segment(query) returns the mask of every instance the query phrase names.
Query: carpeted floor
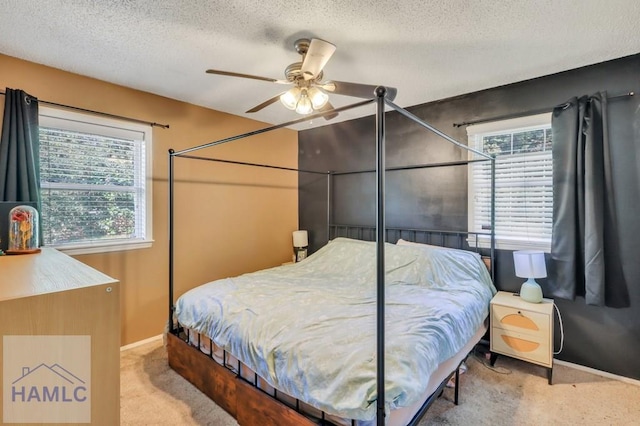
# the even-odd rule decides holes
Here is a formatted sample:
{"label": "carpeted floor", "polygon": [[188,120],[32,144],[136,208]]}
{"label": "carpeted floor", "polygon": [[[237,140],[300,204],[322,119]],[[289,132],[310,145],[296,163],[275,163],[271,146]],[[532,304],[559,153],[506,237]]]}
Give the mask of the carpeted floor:
{"label": "carpeted floor", "polygon": [[[498,359],[495,370],[489,369],[480,358],[469,357],[468,371],[461,376],[461,403],[457,407],[452,403],[453,393],[450,388],[430,409],[419,425],[582,425],[640,425],[640,386],[609,379],[559,365],[554,368],[554,386],[547,385],[546,369],[504,357]],[[235,420],[189,383],[168,367],[166,353],[161,340],[121,352],[121,425],[206,425],[217,426],[238,425]]]}

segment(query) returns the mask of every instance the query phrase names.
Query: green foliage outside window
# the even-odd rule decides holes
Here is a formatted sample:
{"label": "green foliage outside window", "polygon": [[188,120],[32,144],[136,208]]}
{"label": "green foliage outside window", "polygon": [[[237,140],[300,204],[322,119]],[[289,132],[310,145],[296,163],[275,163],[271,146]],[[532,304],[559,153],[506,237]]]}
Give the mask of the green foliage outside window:
{"label": "green foliage outside window", "polygon": [[135,231],[135,168],[136,154],[135,141],[126,140],[48,128],[40,128],[40,175],[42,190],[42,215],[44,243],[49,245],[110,239],[130,239]]}
{"label": "green foliage outside window", "polygon": [[551,149],[551,133],[549,129],[536,129],[536,130],[487,136],[483,137],[483,152],[490,154],[494,154],[498,156],[503,155],[530,153],[548,151]]}

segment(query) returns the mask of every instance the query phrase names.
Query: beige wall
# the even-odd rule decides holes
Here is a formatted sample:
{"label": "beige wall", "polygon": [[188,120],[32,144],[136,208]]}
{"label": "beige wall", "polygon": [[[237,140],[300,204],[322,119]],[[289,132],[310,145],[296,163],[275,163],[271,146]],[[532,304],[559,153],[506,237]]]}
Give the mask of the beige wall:
{"label": "beige wall", "polygon": [[[153,128],[153,237],[155,241],[152,248],[101,254],[76,256],[79,260],[121,281],[122,345],[160,334],[165,329],[168,313],[168,291],[167,152],[169,148],[178,150],[265,127],[265,124],[51,68],[6,56],[0,55],[0,88],[21,89],[42,100],[136,118],[170,125],[170,129]],[[277,265],[291,259],[291,232],[298,227],[298,198],[296,173],[189,160],[177,158],[175,163],[176,179],[176,204],[175,249],[176,295],[210,280]],[[297,167],[297,131],[282,129],[277,131],[197,152],[196,155],[293,167]]]}

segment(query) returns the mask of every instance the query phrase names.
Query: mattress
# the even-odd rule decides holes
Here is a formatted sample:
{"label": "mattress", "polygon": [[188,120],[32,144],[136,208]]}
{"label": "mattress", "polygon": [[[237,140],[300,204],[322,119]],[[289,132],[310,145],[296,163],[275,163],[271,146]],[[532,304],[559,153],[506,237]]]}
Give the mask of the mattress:
{"label": "mattress", "polygon": [[[376,264],[374,243],[338,238],[302,262],[212,282],[191,290],[178,299],[175,311],[177,322],[210,338],[252,370],[270,386],[331,415],[365,421],[374,420],[376,412]],[[386,290],[385,399],[387,412],[413,406],[424,398],[430,378],[441,364],[458,354],[478,332],[488,314],[489,301],[495,292],[486,268],[477,254],[465,251],[415,246],[399,246],[388,244],[385,249]]]}

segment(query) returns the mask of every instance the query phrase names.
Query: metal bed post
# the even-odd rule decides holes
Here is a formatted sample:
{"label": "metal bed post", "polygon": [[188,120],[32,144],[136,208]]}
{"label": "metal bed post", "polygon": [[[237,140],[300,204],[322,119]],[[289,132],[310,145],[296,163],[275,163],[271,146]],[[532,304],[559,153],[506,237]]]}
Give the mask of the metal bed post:
{"label": "metal bed post", "polygon": [[327,242],[330,241],[331,235],[330,229],[331,225],[331,212],[332,190],[332,179],[333,175],[331,171],[328,171],[327,174]]}
{"label": "metal bed post", "polygon": [[385,426],[385,376],[384,372],[385,366],[385,255],[384,247],[385,239],[385,123],[384,109],[385,105],[386,87],[377,87],[375,91],[377,104],[376,115],[376,150],[377,162],[376,166],[377,186],[377,222],[376,226],[377,268],[377,413],[376,417],[378,426]]}
{"label": "metal bed post", "polygon": [[175,331],[173,322],[174,280],[174,240],[173,236],[174,228],[174,149],[168,149],[168,182],[169,180],[168,193],[169,206],[168,217],[169,228],[168,232],[169,254],[169,296],[168,317],[169,331],[171,332]]}
{"label": "metal bed post", "polygon": [[[495,154],[491,156],[491,246],[490,250],[491,264],[491,280],[495,283],[495,220],[495,179],[496,169],[495,164],[496,158]],[[477,242],[477,235],[476,240]]]}

